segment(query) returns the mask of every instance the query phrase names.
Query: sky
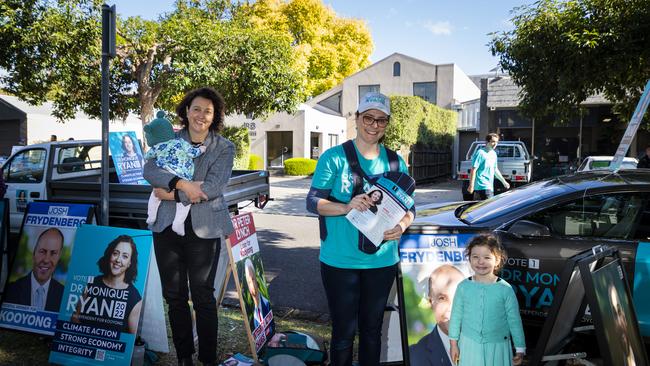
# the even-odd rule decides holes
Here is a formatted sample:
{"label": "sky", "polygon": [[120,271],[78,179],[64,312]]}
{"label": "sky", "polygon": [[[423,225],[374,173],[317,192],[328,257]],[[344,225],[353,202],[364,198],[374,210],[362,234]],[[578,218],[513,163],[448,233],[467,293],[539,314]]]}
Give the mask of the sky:
{"label": "sky", "polygon": [[[323,0],[325,4],[330,5],[339,16],[366,20],[375,46],[370,58],[373,63],[397,52],[434,64],[456,63],[467,75],[486,74],[497,66],[498,60],[492,56],[487,45],[491,39],[488,33],[512,30],[511,10],[518,6],[532,4],[533,0]],[[146,19],[157,19],[159,15],[173,10],[174,0],[106,0],[107,5],[115,5],[118,13],[125,17],[138,15]]]}

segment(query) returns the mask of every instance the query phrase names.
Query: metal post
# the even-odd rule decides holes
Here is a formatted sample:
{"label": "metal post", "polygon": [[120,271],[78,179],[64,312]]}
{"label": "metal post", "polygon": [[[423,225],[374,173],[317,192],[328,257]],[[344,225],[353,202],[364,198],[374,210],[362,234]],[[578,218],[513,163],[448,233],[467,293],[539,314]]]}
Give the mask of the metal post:
{"label": "metal post", "polygon": [[116,17],[115,5],[111,6],[104,4],[102,7],[102,60],[101,69],[102,75],[101,84],[101,95],[102,135],[102,168],[101,191],[101,225],[108,226],[109,222],[109,151],[108,143],[109,121],[109,74],[110,58],[114,57],[116,53],[115,46],[115,15]]}
{"label": "metal post", "polygon": [[404,365],[410,365],[410,358],[408,340],[407,327],[405,305],[403,283],[403,277],[401,269],[401,263],[398,262],[398,265],[396,273],[396,277],[397,293],[399,313],[400,332],[403,360]]}
{"label": "metal post", "polygon": [[582,148],[583,128],[583,111],[584,110],[580,109],[580,117],[579,132],[578,136],[579,140],[577,155],[578,161],[580,163],[582,159],[581,158],[583,153]]}

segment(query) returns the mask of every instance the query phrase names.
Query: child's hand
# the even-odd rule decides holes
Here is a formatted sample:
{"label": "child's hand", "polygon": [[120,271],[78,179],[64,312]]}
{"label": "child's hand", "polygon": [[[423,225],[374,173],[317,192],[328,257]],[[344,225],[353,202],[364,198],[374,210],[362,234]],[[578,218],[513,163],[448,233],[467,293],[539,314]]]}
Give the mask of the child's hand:
{"label": "child's hand", "polygon": [[452,344],[450,348],[450,354],[452,362],[453,365],[457,365],[459,361],[460,353],[457,344]]}
{"label": "child's hand", "polygon": [[203,145],[202,144],[199,148],[201,152],[201,153],[205,153],[205,152],[207,149],[207,147]]}
{"label": "child's hand", "polygon": [[518,366],[516,365],[521,365],[523,360],[523,353],[516,353],[516,354],[513,358],[513,365]]}

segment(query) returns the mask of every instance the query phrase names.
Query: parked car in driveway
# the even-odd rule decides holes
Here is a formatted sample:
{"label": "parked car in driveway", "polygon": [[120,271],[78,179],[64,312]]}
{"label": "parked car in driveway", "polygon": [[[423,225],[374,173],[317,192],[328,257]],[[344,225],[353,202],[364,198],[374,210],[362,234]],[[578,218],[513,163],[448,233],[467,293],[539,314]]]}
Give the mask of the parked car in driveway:
{"label": "parked car in driveway", "polygon": [[[589,156],[583,160],[577,169],[577,171],[604,170],[608,169],[613,159],[613,156]],[[621,164],[620,169],[634,169],[637,167],[638,161],[636,158],[629,157],[625,157]]]}
{"label": "parked car in driveway", "polygon": [[650,170],[640,169],[630,169],[614,172],[603,170],[594,170],[542,180],[517,188],[480,202],[459,202],[433,205],[418,208],[418,217],[407,233],[416,233],[455,235],[492,231],[499,236],[507,250],[509,259],[502,273],[503,278],[511,283],[517,294],[523,319],[528,324],[540,324],[545,320],[566,259],[596,245],[606,245],[619,248],[632,293],[641,331],[646,343],[650,343]]}

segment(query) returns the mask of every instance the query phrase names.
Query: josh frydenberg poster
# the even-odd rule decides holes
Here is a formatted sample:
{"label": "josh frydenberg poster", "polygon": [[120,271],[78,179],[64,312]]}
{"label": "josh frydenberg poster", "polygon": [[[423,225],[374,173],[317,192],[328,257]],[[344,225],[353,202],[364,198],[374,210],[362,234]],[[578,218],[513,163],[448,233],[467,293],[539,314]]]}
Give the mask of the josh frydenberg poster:
{"label": "josh frydenberg poster", "polygon": [[43,202],[34,202],[29,205],[24,220],[17,250],[4,293],[2,307],[0,311],[0,327],[48,335],[53,335],[65,284],[76,231],[79,226],[92,220],[92,205]]}
{"label": "josh frydenberg poster", "polygon": [[245,322],[249,336],[249,340],[252,340],[254,347],[254,353],[257,354],[267,341],[273,336],[275,327],[269,296],[268,287],[264,277],[264,271],[252,214],[246,213],[232,218],[232,222],[235,230],[228,238],[236,286],[239,293]]}
{"label": "josh frydenberg poster", "polygon": [[77,230],[75,247],[68,274],[49,360],[52,363],[67,365],[128,365],[130,362],[141,313],[150,257],[152,249],[152,236],[150,231],[99,226],[84,225]]}
{"label": "josh frydenberg poster", "polygon": [[[409,352],[411,364],[439,364],[442,357],[448,358],[440,333],[448,336],[448,325],[453,298],[458,284],[471,273],[470,265],[464,254],[467,244],[475,234],[414,234],[418,227],[413,225],[401,239],[399,248],[401,268],[403,277],[402,281],[404,296],[404,309]],[[401,350],[400,332],[397,312],[391,312],[388,321],[388,329],[384,333],[386,348],[382,353],[382,361],[401,361],[403,356]]]}
{"label": "josh frydenberg poster", "polygon": [[143,170],[144,160],[140,145],[135,133],[131,131],[126,132],[109,132],[109,147],[118,178],[120,183],[135,184],[148,184],[143,177]]}

